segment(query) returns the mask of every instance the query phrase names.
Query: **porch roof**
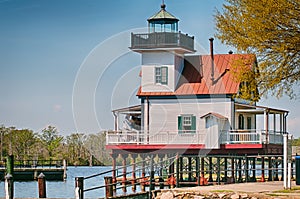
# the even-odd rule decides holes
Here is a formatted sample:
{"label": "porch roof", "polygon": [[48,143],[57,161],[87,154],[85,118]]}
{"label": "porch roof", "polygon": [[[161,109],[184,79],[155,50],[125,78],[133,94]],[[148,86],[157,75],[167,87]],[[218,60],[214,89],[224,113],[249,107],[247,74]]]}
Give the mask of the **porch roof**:
{"label": "porch roof", "polygon": [[140,115],[141,113],[141,105],[137,105],[133,106],[122,108],[116,109],[111,111],[114,113],[120,114],[135,115]]}
{"label": "porch roof", "polygon": [[242,107],[244,108],[242,108],[234,110],[238,113],[247,113],[260,114],[264,114],[265,111],[272,114],[278,114],[289,113],[289,111],[282,109],[273,108],[264,106],[260,106],[247,104],[236,103],[234,104]]}

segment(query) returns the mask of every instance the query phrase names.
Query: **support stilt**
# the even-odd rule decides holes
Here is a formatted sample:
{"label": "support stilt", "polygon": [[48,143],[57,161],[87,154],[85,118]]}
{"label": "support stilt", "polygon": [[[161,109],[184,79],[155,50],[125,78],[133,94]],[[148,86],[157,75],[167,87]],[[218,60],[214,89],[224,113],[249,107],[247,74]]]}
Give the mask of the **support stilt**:
{"label": "support stilt", "polygon": [[212,163],[213,165],[212,161],[212,157],[209,157],[209,177],[208,181],[211,182],[213,182],[213,176],[212,178],[213,171],[213,167]]}

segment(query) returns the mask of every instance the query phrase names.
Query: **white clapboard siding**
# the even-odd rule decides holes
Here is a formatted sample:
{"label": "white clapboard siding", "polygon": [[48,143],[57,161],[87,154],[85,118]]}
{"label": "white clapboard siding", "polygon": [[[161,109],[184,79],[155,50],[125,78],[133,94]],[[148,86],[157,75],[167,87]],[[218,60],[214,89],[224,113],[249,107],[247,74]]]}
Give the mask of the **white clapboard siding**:
{"label": "white clapboard siding", "polygon": [[224,99],[170,99],[150,100],[150,109],[149,128],[150,132],[165,131],[178,131],[178,116],[186,114],[191,114],[196,116],[196,130],[200,130],[205,129],[205,119],[200,119],[200,117],[210,112],[214,112],[222,115],[228,118],[229,123],[231,123],[231,103],[234,103],[229,99]]}
{"label": "white clapboard siding", "polygon": [[[142,92],[174,92],[175,88],[174,69],[174,65],[143,65],[142,68],[142,78],[141,82]],[[160,66],[168,67],[168,84],[156,84],[155,81],[155,67],[162,67]]]}

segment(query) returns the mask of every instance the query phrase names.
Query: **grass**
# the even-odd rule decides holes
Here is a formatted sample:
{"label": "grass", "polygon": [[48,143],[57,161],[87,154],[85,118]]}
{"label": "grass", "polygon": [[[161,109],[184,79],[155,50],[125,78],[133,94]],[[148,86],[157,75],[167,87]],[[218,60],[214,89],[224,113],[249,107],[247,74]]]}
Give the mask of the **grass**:
{"label": "grass", "polygon": [[232,193],[234,192],[231,190],[211,190],[210,192],[223,193],[225,192]]}
{"label": "grass", "polygon": [[296,193],[294,192],[298,193],[300,191],[300,187],[292,187],[291,189],[287,189],[283,190],[274,191],[274,193]]}

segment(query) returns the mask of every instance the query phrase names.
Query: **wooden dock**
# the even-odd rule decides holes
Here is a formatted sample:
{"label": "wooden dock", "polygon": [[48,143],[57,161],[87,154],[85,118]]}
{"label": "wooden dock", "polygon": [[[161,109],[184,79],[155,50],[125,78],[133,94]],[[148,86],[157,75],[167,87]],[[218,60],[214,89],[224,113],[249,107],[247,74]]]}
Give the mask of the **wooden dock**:
{"label": "wooden dock", "polygon": [[[66,180],[67,174],[66,172],[67,170],[66,160],[34,160],[36,161],[29,160],[23,161],[25,160],[22,161],[15,161],[14,167],[13,170],[13,175],[14,181],[32,181],[37,180],[39,175],[42,173],[44,174],[47,181],[62,181]],[[6,169],[3,165],[3,167],[0,167],[0,181],[4,181],[6,173]]]}

